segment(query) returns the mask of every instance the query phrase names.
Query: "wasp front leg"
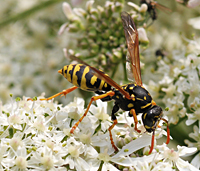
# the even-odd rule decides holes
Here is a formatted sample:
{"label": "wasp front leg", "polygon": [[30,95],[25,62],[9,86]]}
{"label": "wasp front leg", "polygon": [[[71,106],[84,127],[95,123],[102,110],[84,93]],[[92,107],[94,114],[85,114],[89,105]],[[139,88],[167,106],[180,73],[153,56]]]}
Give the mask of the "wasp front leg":
{"label": "wasp front leg", "polygon": [[129,113],[129,116],[133,116],[135,124],[134,130],[135,129],[139,134],[141,131],[142,130],[138,130],[137,125],[138,124],[137,115],[135,111],[135,109],[131,109]]}

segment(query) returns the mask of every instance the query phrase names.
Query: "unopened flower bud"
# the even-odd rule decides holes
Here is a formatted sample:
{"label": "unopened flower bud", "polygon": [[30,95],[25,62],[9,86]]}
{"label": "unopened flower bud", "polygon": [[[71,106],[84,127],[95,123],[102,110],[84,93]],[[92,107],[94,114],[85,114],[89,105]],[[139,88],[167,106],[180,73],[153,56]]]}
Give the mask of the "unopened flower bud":
{"label": "unopened flower bud", "polygon": [[127,3],[127,4],[135,9],[135,10],[140,11],[140,7],[134,3],[130,2]]}
{"label": "unopened flower bud", "polygon": [[138,28],[139,40],[140,42],[146,45],[149,43],[149,42],[146,32],[144,28]]}
{"label": "unopened flower bud", "polygon": [[84,9],[80,8],[74,8],[73,10],[74,12],[77,16],[85,18],[87,15],[86,11]]}
{"label": "unopened flower bud", "polygon": [[142,4],[140,8],[140,12],[143,13],[145,13],[146,12],[148,8],[147,4]]}
{"label": "unopened flower bud", "polygon": [[92,8],[92,6],[94,2],[94,0],[89,0],[91,1],[87,1],[86,6],[87,11],[90,11]]}

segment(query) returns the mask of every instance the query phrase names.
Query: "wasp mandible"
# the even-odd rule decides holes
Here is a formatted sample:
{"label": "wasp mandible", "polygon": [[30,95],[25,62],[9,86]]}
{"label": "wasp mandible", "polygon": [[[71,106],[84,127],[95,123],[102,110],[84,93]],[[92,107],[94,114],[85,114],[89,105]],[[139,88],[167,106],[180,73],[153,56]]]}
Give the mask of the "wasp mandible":
{"label": "wasp mandible", "polygon": [[138,120],[137,119],[137,115],[142,112],[142,120],[145,128],[147,132],[153,132],[149,154],[152,152],[154,145],[154,138],[155,130],[158,126],[160,119],[167,123],[167,139],[166,144],[168,144],[170,139],[170,133],[168,125],[168,121],[162,118],[163,114],[162,108],[157,105],[156,104],[149,93],[142,85],[141,73],[140,66],[139,47],[138,32],[133,20],[129,14],[125,12],[122,12],[121,15],[125,36],[129,54],[128,58],[133,75],[135,79],[135,83],[131,83],[120,86],[106,74],[102,71],[95,68],[89,65],[80,59],[72,55],[71,58],[79,62],[81,64],[73,64],[67,65],[62,68],[58,72],[66,78],[70,83],[74,84],[74,86],[61,92],[54,95],[48,98],[40,99],[41,100],[49,100],[56,97],[60,95],[64,96],[77,88],[81,88],[82,90],[95,92],[99,96],[93,96],[90,101],[88,105],[86,110],[83,115],[75,125],[71,128],[70,133],[73,133],[74,131],[87,114],[91,105],[93,101],[100,99],[105,102],[109,101],[114,100],[114,104],[111,115],[111,119],[113,120],[113,123],[108,129],[111,143],[113,148],[117,151],[118,149],[115,145],[113,140],[111,131],[118,122],[115,115],[120,108],[125,111],[129,111],[129,116],[133,116],[135,125],[134,126],[135,130],[140,133],[137,127]]}

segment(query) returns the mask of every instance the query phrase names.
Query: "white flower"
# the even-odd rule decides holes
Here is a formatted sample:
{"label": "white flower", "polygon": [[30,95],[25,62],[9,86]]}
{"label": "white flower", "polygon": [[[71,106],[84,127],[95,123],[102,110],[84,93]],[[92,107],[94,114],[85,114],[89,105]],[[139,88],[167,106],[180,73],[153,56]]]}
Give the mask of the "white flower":
{"label": "white flower", "polygon": [[[66,154],[67,156],[64,162],[65,164],[69,164],[70,169],[76,169],[77,171],[86,170],[90,170],[90,166],[88,162],[83,159],[81,156],[82,154],[84,158],[84,156],[85,148],[83,147],[85,147],[82,143],[77,141],[72,137],[68,139],[66,145],[67,143],[66,148],[67,152],[69,155]],[[94,155],[93,158],[95,158],[95,154],[92,155]],[[86,159],[88,157],[86,156],[85,156]]]}
{"label": "white flower", "polygon": [[18,156],[15,160],[15,162],[16,166],[20,169],[25,169],[27,166],[27,162],[25,158],[21,156]]}
{"label": "white flower", "polygon": [[[17,156],[15,160],[16,168],[21,169],[26,169],[28,165],[28,159],[26,158],[30,157],[31,154],[27,154],[26,148],[24,147],[20,147],[16,152],[16,156]],[[12,169],[14,170],[14,166]]]}
{"label": "white flower", "polygon": [[165,74],[162,80],[158,82],[160,83],[159,84],[163,85],[167,85],[171,83],[172,83],[173,79],[172,81],[172,77],[171,79],[168,75]]}
{"label": "white flower", "polygon": [[200,1],[198,0],[189,0],[187,6],[191,8],[193,8],[199,5],[200,5]]}
{"label": "white flower", "polygon": [[186,125],[190,125],[197,121],[199,122],[198,126],[199,125],[200,126],[200,108],[198,108],[194,111],[195,112],[191,114],[187,114],[188,118],[186,122]]}
{"label": "white flower", "polygon": [[63,165],[64,161],[61,157],[62,156],[57,155],[49,148],[46,146],[41,146],[35,151],[28,162],[29,167],[40,170],[44,170],[48,169],[57,170],[55,169]]}
{"label": "white flower", "polygon": [[177,87],[175,85],[171,84],[167,87],[169,88],[162,88],[162,91],[166,93],[166,97],[171,98],[172,98],[174,93],[175,93]]}
{"label": "white flower", "polygon": [[102,102],[101,100],[97,100],[96,102],[97,106],[92,105],[90,108],[90,112],[94,114],[94,115],[98,120],[99,123],[100,121],[102,131],[104,131],[105,132],[108,128],[110,125],[110,117],[107,113],[107,102]]}
{"label": "white flower", "polygon": [[104,153],[99,153],[98,158],[100,161],[104,161],[103,162],[102,170],[104,171],[108,170],[119,171],[118,169],[108,162],[111,161],[112,158],[108,155],[107,151],[105,148]]}
{"label": "white flower", "polygon": [[199,170],[192,165],[180,158],[180,156],[184,156],[191,155],[195,153],[197,149],[195,148],[190,148],[178,146],[177,145],[178,151],[175,151],[172,149],[167,148],[166,145],[161,145],[163,146],[158,146],[159,152],[160,150],[160,156],[159,154],[157,160],[163,159],[166,163],[167,161],[172,167],[175,163],[175,165],[180,171],[184,170],[184,169],[189,171],[192,170],[196,171]]}

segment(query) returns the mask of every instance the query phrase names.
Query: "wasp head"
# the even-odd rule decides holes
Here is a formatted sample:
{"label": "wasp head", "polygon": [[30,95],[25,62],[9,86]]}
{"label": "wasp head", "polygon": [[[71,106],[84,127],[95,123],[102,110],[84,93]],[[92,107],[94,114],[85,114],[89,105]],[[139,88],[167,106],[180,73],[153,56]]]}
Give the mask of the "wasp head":
{"label": "wasp head", "polygon": [[148,131],[146,132],[150,132],[155,131],[156,128],[159,123],[159,121],[160,121],[163,114],[162,108],[156,105],[154,106],[153,106],[142,115],[142,120],[146,130]]}

